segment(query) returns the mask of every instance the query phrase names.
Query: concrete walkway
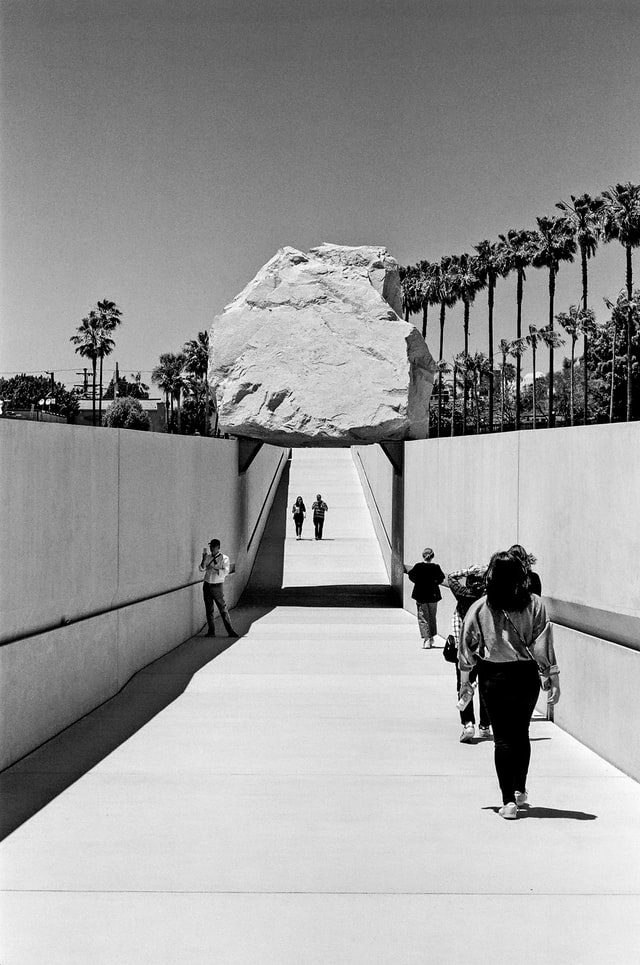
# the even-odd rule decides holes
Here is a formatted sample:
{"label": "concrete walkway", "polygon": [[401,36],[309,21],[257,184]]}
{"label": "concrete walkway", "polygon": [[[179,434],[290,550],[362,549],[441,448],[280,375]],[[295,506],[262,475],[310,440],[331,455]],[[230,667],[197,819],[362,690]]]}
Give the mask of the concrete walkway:
{"label": "concrete walkway", "polygon": [[[383,565],[349,451],[296,451],[288,480],[282,485],[257,559],[251,593],[233,619],[244,635],[236,642],[195,638],[136,676],[122,694],[3,775],[2,796],[12,815],[25,820],[1,845],[1,965],[120,965],[124,963],[246,965],[457,963],[636,964],[640,945],[640,787],[548,722],[534,719],[530,810],[516,823],[500,820],[490,742],[461,746],[455,704],[455,677],[439,651],[421,650],[414,618],[391,604]],[[302,493],[308,508],[318,490],[330,506],[323,542],[314,541],[310,515],[301,541],[295,541],[289,510],[295,496]]]}

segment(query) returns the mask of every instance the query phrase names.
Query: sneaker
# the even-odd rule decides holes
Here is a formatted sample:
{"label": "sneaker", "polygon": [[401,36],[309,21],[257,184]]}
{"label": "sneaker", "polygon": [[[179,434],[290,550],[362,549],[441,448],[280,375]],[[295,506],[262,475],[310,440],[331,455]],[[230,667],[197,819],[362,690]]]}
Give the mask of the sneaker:
{"label": "sneaker", "polygon": [[433,638],[425,638],[427,639],[423,639],[423,649],[431,649],[433,646]]}
{"label": "sneaker", "polygon": [[489,726],[487,727],[479,726],[479,739],[489,739],[491,736],[491,731]]}
{"label": "sneaker", "polygon": [[503,805],[498,811],[499,815],[505,819],[509,820],[513,820],[517,818],[517,806],[515,802],[510,802]]}
{"label": "sneaker", "polygon": [[528,793],[526,790],[522,792],[518,791],[515,792],[515,802],[518,808],[523,807],[527,805],[528,801]]}
{"label": "sneaker", "polygon": [[462,733],[460,737],[460,742],[464,743],[473,742],[475,738],[475,725],[469,723],[464,726]]}

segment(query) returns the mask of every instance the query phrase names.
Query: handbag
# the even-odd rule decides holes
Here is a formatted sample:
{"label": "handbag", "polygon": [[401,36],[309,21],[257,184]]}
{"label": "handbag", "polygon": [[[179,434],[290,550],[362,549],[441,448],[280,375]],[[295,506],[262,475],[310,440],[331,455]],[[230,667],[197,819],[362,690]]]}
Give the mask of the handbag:
{"label": "handbag", "polygon": [[447,636],[443,650],[443,656],[446,662],[457,663],[458,651],[457,644],[454,636],[451,634]]}
{"label": "handbag", "polygon": [[545,691],[550,690],[551,686],[550,678],[547,671],[538,664],[530,648],[524,639],[521,633],[512,620],[506,610],[501,611],[516,633],[521,644],[531,660],[536,664],[540,681],[541,689]]}

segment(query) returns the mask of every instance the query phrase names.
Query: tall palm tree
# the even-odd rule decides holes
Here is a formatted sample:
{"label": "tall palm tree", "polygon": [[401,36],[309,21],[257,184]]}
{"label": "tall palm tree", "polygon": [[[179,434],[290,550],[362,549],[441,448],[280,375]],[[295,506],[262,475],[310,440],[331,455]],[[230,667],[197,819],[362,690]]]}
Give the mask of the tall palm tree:
{"label": "tall palm tree", "polygon": [[99,424],[102,424],[103,378],[103,359],[113,351],[115,343],[110,336],[121,323],[122,314],[114,302],[105,299],[97,302],[97,310],[93,309],[90,315],[94,315],[101,330],[104,334],[105,338],[101,343],[99,354],[99,406],[98,410],[99,418]]}
{"label": "tall palm tree", "polygon": [[508,379],[511,374],[515,375],[515,369],[513,365],[507,362],[507,356],[513,356],[513,350],[514,342],[505,339],[501,339],[498,347],[502,357],[500,369],[501,379],[501,402],[500,425],[500,431],[504,432],[505,406],[507,391]]}
{"label": "tall palm tree", "polygon": [[438,283],[437,266],[424,260],[419,263],[420,275],[420,291],[422,314],[422,335],[425,342],[427,335],[428,313],[428,307],[438,304]]}
{"label": "tall palm tree", "polygon": [[[454,288],[459,298],[463,303],[464,355],[469,356],[469,330],[470,308],[474,301],[477,291],[482,287],[483,283],[477,269],[476,258],[465,253],[458,256],[454,256],[452,266]],[[463,400],[462,433],[466,433],[468,393],[468,381],[465,377],[463,385]]]}
{"label": "tall palm tree", "polygon": [[[574,227],[566,217],[546,217],[536,218],[538,228],[536,235],[533,263],[535,267],[546,267],[548,271],[549,311],[547,328],[550,334],[554,331],[554,305],[556,278],[562,261],[572,262],[577,248]],[[548,341],[549,352],[548,426],[552,427],[554,419],[554,340],[550,337]]]}
{"label": "tall palm tree", "polygon": [[174,406],[175,401],[177,413],[177,431],[180,432],[180,407],[181,395],[185,385],[184,375],[185,357],[182,353],[164,353],[160,355],[159,365],[154,368],[151,374],[152,381],[160,387],[165,393],[165,398],[170,404],[170,419],[167,424],[171,426],[173,422]]}
{"label": "tall palm tree", "polygon": [[182,348],[185,356],[185,370],[201,381],[204,392],[204,417],[202,431],[205,436],[209,434],[209,419],[210,397],[208,375],[209,353],[209,336],[207,331],[199,331],[196,339],[189,339]]}
{"label": "tall palm tree", "polygon": [[411,315],[416,313],[420,310],[421,304],[420,275],[420,269],[416,266],[400,266],[399,272],[401,281],[402,305],[404,320],[408,322]]}
{"label": "tall palm tree", "polygon": [[462,370],[465,380],[471,387],[475,412],[476,434],[480,434],[480,413],[479,392],[481,385],[483,376],[490,371],[488,358],[483,352],[465,353],[460,366]]}
{"label": "tall palm tree", "polygon": [[532,362],[533,380],[532,384],[533,406],[533,428],[537,428],[537,381],[536,358],[538,345],[542,344],[551,349],[562,344],[564,340],[558,333],[548,328],[539,328],[529,324],[529,334],[523,337],[521,341],[523,349],[530,347],[532,351]]}
{"label": "tall palm tree", "polygon": [[[579,308],[575,305],[571,305],[568,313],[560,313],[555,317],[558,322],[571,338],[570,381],[570,425],[574,426],[574,395],[575,347],[579,335],[583,334],[585,340],[596,332],[597,328],[595,320],[595,315],[592,310]],[[584,361],[586,369],[586,354]]]}
{"label": "tall palm tree", "polygon": [[457,395],[457,377],[459,372],[464,379],[464,370],[465,358],[464,353],[458,353],[454,357],[451,369],[453,375],[452,384],[451,423],[450,432],[451,436],[455,436],[455,418]]}
{"label": "tall palm tree", "polygon": [[[582,308],[585,313],[588,309],[588,260],[593,257],[603,233],[603,218],[604,200],[602,196],[591,197],[588,193],[577,197],[571,195],[571,202],[560,201],[555,205],[573,225],[580,253],[582,284]],[[588,421],[588,387],[589,371],[587,363],[588,349],[588,331],[583,329],[584,385],[583,418],[585,426]]]}
{"label": "tall palm tree", "polygon": [[[444,332],[446,316],[446,309],[455,305],[458,297],[455,287],[455,276],[453,270],[453,260],[451,256],[443,256],[439,264],[433,266],[435,289],[437,293],[437,301],[440,305],[440,321],[439,354],[438,363],[442,365],[444,346]],[[439,393],[437,423],[437,435],[440,436],[441,422],[442,384],[442,371],[438,371],[438,389]]]}
{"label": "tall palm tree", "polygon": [[95,317],[91,314],[83,319],[75,334],[69,338],[75,346],[75,352],[84,358],[88,358],[91,362],[92,370],[92,425],[96,426],[96,376],[97,368],[99,332]]}
{"label": "tall palm tree", "polygon": [[[606,241],[616,239],[624,246],[626,253],[626,294],[629,302],[633,301],[633,281],[632,250],[640,245],[640,185],[628,183],[618,184],[603,192],[604,212],[604,230]],[[627,421],[631,418],[633,399],[632,360],[632,336],[631,313],[627,313],[626,335],[627,351],[627,371],[626,375],[627,391]]]}
{"label": "tall palm tree", "polygon": [[[516,341],[522,337],[522,314],[523,286],[526,279],[525,269],[531,265],[534,251],[535,232],[525,229],[510,229],[506,235],[499,235],[501,252],[507,270],[516,272],[517,279],[516,294],[517,307],[516,324]],[[516,388],[515,411],[515,428],[520,429],[521,391],[521,355],[516,355]]]}
{"label": "tall palm tree", "polygon": [[[635,290],[632,300],[628,298],[624,289],[619,293],[614,304],[608,298],[604,299],[607,306],[611,311],[610,326],[612,330],[612,347],[610,405],[610,421],[613,421],[614,383],[615,379],[616,341],[619,327],[625,329],[628,348],[630,344],[629,332],[638,329],[640,322],[640,289]],[[632,374],[627,356],[626,365],[626,420],[630,421],[632,396],[629,385],[629,380]]]}
{"label": "tall palm tree", "polygon": [[494,324],[494,307],[495,289],[498,277],[508,274],[509,266],[501,245],[484,240],[474,247],[477,253],[476,262],[476,271],[483,284],[487,286],[488,298],[488,357],[491,376],[489,380],[488,413],[488,424],[489,432],[493,431],[494,386],[493,382],[494,360],[493,330]]}

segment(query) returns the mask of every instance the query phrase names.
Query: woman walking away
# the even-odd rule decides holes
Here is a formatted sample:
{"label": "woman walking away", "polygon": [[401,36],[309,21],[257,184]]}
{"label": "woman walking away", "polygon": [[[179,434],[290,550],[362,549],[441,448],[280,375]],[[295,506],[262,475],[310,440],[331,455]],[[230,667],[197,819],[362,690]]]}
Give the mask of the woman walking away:
{"label": "woman walking away", "polygon": [[495,748],[495,765],[503,800],[499,813],[505,819],[517,819],[518,809],[527,803],[526,783],[530,759],[529,723],[540,691],[540,678],[548,695],[548,703],[555,704],[559,700],[560,690],[551,629],[541,597],[532,595],[528,587],[527,574],[521,562],[508,552],[499,552],[492,557],[486,576],[486,595],[471,606],[465,617],[458,655],[461,681],[460,696],[468,695],[472,688],[469,682],[470,673],[477,665],[479,687],[485,701],[494,734]]}
{"label": "woman walking away", "polygon": [[528,577],[529,587],[530,592],[538,596],[542,596],[542,588],[540,576],[530,568],[536,563],[536,559],[533,555],[528,553],[524,547],[520,544],[514,544],[509,548],[508,552],[513,556],[520,560],[524,567]]}
{"label": "woman walking away", "polygon": [[296,539],[300,540],[302,537],[302,531],[303,523],[306,513],[306,508],[303,500],[301,496],[298,496],[292,508],[292,513],[295,526],[296,535]]}
{"label": "woman walking away", "polygon": [[[464,618],[473,603],[485,594],[485,567],[476,565],[467,569],[455,571],[447,575],[447,583],[457,602],[457,605],[452,618],[452,636],[455,642],[456,650],[459,646]],[[463,727],[459,742],[472,743],[475,738],[475,727],[474,702],[472,698],[460,713],[460,720]],[[479,690],[479,738],[484,739],[491,738],[490,721],[482,694]],[[456,673],[457,691],[460,691],[460,672],[457,658],[455,663]],[[477,665],[469,673],[469,683],[473,684],[477,678]]]}
{"label": "woman walking away", "polygon": [[417,606],[417,619],[421,637],[423,641],[423,648],[432,648],[437,631],[437,605],[441,598],[441,594],[439,586],[445,580],[445,575],[439,565],[433,562],[435,554],[432,548],[425,548],[422,555],[423,561],[416,564],[410,568],[405,565],[404,569],[414,586],[412,596]]}

